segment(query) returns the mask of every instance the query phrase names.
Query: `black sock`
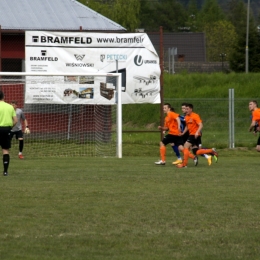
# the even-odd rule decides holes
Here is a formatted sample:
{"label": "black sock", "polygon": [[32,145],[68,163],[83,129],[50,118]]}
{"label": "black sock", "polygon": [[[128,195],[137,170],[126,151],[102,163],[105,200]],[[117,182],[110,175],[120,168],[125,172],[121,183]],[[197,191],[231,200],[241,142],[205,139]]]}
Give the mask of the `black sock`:
{"label": "black sock", "polygon": [[21,152],[22,154],[24,144],[24,140],[19,140],[19,152]]}
{"label": "black sock", "polygon": [[3,157],[4,172],[5,172],[9,171],[8,170],[10,159],[10,158],[9,154],[4,154]]}

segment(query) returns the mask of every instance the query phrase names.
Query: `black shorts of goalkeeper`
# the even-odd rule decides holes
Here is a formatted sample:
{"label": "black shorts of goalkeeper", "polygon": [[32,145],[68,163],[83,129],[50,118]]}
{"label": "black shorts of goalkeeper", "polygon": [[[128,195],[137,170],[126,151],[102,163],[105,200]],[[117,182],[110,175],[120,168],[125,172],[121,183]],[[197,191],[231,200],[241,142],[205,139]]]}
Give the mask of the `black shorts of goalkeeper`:
{"label": "black shorts of goalkeeper", "polygon": [[14,135],[16,138],[17,139],[23,139],[23,134],[22,130],[18,130],[20,131],[12,131],[11,130],[10,135],[11,140],[12,139]]}
{"label": "black shorts of goalkeeper", "polygon": [[0,125],[0,144],[1,148],[7,150],[11,148],[11,143],[10,132],[12,128],[10,127],[1,127]]}

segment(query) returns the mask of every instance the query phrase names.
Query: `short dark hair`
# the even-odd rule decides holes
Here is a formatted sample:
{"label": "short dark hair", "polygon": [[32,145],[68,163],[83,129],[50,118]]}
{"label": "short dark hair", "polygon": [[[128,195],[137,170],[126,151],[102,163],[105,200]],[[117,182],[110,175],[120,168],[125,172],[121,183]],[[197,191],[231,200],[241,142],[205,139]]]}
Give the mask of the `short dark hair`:
{"label": "short dark hair", "polygon": [[192,109],[193,109],[193,105],[191,104],[187,104],[186,106]]}
{"label": "short dark hair", "polygon": [[15,100],[13,100],[9,103],[17,105],[17,101]]}
{"label": "short dark hair", "polygon": [[182,106],[187,106],[189,104],[185,102],[180,105]]}
{"label": "short dark hair", "polygon": [[172,107],[171,106],[170,111],[175,112],[175,109]]}
{"label": "short dark hair", "polygon": [[258,104],[256,100],[252,100],[248,103],[253,102],[258,108]]}
{"label": "short dark hair", "polygon": [[0,90],[0,100],[3,100],[4,98],[4,94],[2,90]]}
{"label": "short dark hair", "polygon": [[171,108],[171,104],[169,103],[164,103],[164,105],[169,106],[167,107]]}

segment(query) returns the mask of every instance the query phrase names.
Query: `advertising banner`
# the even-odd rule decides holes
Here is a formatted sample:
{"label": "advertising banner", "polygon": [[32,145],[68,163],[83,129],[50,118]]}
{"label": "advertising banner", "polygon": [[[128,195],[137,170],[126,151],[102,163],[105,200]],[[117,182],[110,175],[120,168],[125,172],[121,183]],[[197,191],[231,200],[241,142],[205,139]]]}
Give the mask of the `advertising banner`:
{"label": "advertising banner", "polygon": [[[68,32],[26,31],[26,48],[25,69],[26,72],[49,73],[121,73],[122,79],[122,104],[141,103],[160,103],[160,73],[159,58],[147,34],[143,33],[102,33]],[[56,76],[40,77],[28,77],[26,85],[25,98],[25,103],[86,104],[112,104],[116,102],[116,90],[115,79],[110,77],[72,76]]]}

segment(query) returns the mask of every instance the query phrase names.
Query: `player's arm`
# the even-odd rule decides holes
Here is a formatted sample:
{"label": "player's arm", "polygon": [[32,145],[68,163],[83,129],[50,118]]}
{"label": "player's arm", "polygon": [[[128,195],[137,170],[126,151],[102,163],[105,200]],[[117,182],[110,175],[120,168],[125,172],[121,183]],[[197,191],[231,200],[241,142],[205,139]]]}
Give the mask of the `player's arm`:
{"label": "player's arm", "polygon": [[27,119],[25,119],[24,122],[25,128],[29,128]]}
{"label": "player's arm", "polygon": [[25,128],[24,133],[26,134],[30,134],[30,130],[28,124],[28,122],[25,118],[24,120]]}
{"label": "player's arm", "polygon": [[195,134],[195,138],[197,138],[200,134],[203,127],[203,123],[201,122],[199,123],[198,124],[199,127]]}
{"label": "player's arm", "polygon": [[12,117],[13,121],[13,128],[15,126],[18,121],[17,118],[16,114],[15,116]]}
{"label": "player's arm", "polygon": [[188,130],[188,127],[186,125],[182,133],[183,136]]}
{"label": "player's arm", "polygon": [[24,133],[26,134],[30,134],[30,130],[28,124],[28,122],[23,112],[22,111],[21,117],[24,123],[25,127]]}
{"label": "player's arm", "polygon": [[255,127],[257,123],[255,120],[252,120],[251,124],[249,128],[249,132],[251,132],[254,128],[255,130]]}
{"label": "player's arm", "polygon": [[181,132],[181,122],[179,117],[179,115],[176,119],[178,126],[178,130],[180,134]]}
{"label": "player's arm", "polygon": [[162,131],[168,131],[168,127],[164,126],[158,126],[158,129]]}

